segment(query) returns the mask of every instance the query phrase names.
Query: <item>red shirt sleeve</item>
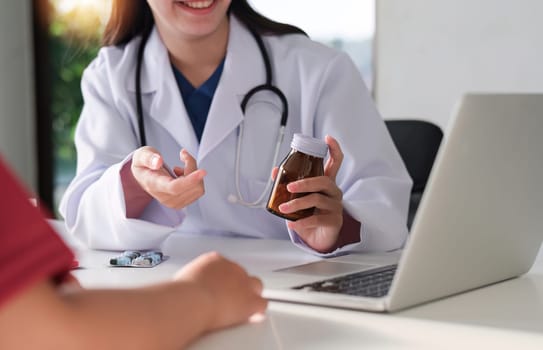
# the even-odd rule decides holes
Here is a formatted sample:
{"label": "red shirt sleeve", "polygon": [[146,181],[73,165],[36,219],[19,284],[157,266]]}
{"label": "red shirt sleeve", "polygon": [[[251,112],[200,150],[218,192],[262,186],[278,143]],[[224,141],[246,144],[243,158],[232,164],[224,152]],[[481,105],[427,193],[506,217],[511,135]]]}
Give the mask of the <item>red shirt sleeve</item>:
{"label": "red shirt sleeve", "polygon": [[30,203],[28,194],[0,157],[0,307],[9,299],[32,284],[42,280],[56,278],[69,270],[74,258],[73,254],[43,217],[40,211]]}

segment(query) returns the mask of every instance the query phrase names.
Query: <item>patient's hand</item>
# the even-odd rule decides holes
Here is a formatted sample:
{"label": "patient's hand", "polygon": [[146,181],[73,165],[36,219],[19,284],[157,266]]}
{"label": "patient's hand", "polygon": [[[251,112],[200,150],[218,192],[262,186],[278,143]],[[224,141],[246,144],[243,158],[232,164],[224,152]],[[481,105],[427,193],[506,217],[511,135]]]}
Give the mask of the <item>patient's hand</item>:
{"label": "patient's hand", "polygon": [[216,329],[245,322],[254,314],[264,313],[267,306],[267,301],[261,297],[263,286],[259,279],[248,275],[242,267],[226,259],[214,251],[200,256],[181,269],[176,275],[175,280],[196,283],[201,289],[203,294],[208,296],[208,307],[204,309],[209,311],[209,330]]}

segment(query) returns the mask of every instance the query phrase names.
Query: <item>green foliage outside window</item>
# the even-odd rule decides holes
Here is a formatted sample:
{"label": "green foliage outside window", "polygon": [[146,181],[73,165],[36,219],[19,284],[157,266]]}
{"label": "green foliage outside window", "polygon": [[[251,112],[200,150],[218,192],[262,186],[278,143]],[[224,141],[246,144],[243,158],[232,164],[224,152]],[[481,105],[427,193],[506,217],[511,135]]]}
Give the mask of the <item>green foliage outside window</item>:
{"label": "green foliage outside window", "polygon": [[49,51],[50,81],[51,85],[50,94],[51,99],[52,131],[55,167],[55,208],[65,188],[74,175],[76,160],[76,153],[74,143],[74,132],[83,104],[80,82],[83,71],[96,56],[100,47],[100,41],[104,26],[104,21],[110,8],[108,0],[88,2],[79,2],[60,0],[50,0],[51,12],[48,47]]}
{"label": "green foliage outside window", "polygon": [[53,118],[53,133],[55,149],[55,158],[58,162],[65,163],[72,163],[75,159],[75,149],[73,143],[73,136],[76,124],[80,114],[83,102],[81,93],[80,84],[81,76],[85,68],[96,55],[98,50],[98,44],[82,46],[80,43],[67,39],[61,36],[50,36],[51,84],[51,110]]}

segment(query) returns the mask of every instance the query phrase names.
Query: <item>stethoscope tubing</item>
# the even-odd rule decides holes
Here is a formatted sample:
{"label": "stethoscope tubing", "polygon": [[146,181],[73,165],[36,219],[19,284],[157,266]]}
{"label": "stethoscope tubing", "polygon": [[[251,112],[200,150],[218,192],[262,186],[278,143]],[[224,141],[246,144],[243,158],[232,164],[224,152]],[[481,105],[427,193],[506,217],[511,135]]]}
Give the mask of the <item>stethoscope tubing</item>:
{"label": "stethoscope tubing", "polygon": [[[267,181],[266,186],[257,200],[251,202],[244,200],[241,193],[240,184],[240,161],[241,143],[244,129],[243,124],[240,124],[239,131],[239,135],[237,143],[236,151],[235,164],[235,181],[237,196],[237,198],[229,197],[229,201],[244,205],[244,206],[252,208],[260,208],[264,207],[266,196],[270,192],[273,182],[271,178],[271,174]],[[272,164],[276,164],[279,154],[280,146],[283,140],[284,134],[285,126],[280,126],[276,144],[275,146],[273,160]]]}

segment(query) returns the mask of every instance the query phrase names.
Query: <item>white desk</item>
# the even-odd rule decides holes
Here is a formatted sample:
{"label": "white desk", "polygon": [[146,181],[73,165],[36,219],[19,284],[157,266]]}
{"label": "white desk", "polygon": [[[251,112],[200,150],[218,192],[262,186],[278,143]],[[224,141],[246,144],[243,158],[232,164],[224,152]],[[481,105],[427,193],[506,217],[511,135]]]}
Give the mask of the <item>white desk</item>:
{"label": "white desk", "polygon": [[[522,277],[392,314],[380,314],[274,302],[270,303],[266,318],[261,322],[248,324],[207,335],[192,345],[191,349],[373,349],[429,349],[486,347],[490,349],[543,349],[543,248],[531,272]],[[75,273],[85,287],[125,287],[139,286],[168,279],[183,264],[205,251],[215,250],[246,267],[250,273],[257,274],[262,271],[317,260],[302,252],[287,241],[206,237],[176,237],[167,240],[162,250],[171,258],[154,268],[146,269],[108,267],[108,261],[116,252],[90,251],[67,237],[68,242],[76,252],[81,266]],[[58,222],[52,224],[62,233],[64,228]],[[387,258],[382,255],[373,255],[374,259]]]}

